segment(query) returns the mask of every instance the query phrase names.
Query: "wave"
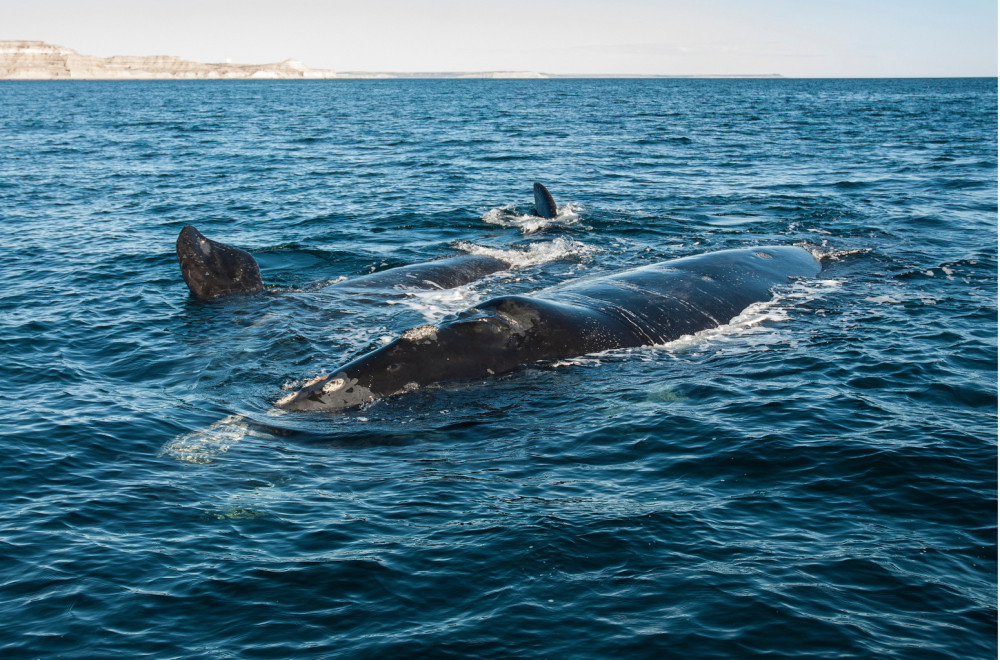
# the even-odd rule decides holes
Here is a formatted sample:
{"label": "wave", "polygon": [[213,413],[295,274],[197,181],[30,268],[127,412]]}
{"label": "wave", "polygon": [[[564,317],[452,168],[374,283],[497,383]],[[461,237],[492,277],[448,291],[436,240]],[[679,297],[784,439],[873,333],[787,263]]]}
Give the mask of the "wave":
{"label": "wave", "polygon": [[[447,289],[415,290],[406,292],[405,297],[395,300],[387,300],[389,305],[403,305],[419,313],[427,323],[435,324],[440,322],[446,317],[467,308],[475,306],[486,295],[474,282],[463,286]],[[386,339],[390,340],[394,337],[381,337],[382,343],[387,343]]]}

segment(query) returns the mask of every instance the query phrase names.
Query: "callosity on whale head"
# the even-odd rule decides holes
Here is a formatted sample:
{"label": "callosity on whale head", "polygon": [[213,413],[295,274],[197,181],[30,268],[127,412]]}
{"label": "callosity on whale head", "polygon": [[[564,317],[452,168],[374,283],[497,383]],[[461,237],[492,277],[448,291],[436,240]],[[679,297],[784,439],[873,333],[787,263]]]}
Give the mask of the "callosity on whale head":
{"label": "callosity on whale head", "polygon": [[208,239],[192,226],[188,225],[181,230],[177,240],[176,249],[183,277],[193,295],[199,299],[208,300],[235,293],[254,293],[263,290],[264,286],[257,263],[250,254],[242,250]]}

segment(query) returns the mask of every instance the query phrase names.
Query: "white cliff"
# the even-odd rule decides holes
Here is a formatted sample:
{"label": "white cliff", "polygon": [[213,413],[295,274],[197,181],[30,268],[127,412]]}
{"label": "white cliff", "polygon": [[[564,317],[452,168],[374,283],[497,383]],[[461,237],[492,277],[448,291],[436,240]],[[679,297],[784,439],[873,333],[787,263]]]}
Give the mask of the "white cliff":
{"label": "white cliff", "polygon": [[492,79],[588,78],[779,78],[779,74],[761,75],[712,75],[708,76],[612,74],[550,74],[528,71],[434,72],[342,72],[310,68],[298,60],[290,59],[278,63],[264,64],[202,63],[171,56],[116,56],[104,58],[79,54],[71,49],[38,41],[0,41],[0,80],[173,80],[196,79],[326,79],[333,78],[384,79],[400,78],[407,79],[436,78],[454,79],[467,78]]}
{"label": "white cliff", "polygon": [[106,58],[82,55],[68,48],[48,44],[38,41],[0,41],[0,79],[41,80],[115,80],[126,79],[147,80],[170,79],[316,79],[337,77],[337,73],[331,70],[313,69],[296,60],[265,64],[199,63],[172,56],[117,56]]}

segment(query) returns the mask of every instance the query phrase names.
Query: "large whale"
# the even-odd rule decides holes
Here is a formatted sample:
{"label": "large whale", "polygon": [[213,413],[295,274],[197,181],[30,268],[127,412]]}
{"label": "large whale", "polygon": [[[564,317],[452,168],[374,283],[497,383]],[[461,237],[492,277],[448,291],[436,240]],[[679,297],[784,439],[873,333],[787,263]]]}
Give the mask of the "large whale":
{"label": "large whale", "polygon": [[551,360],[612,349],[660,344],[728,322],[753,303],[770,300],[774,289],[792,279],[814,277],[820,272],[820,264],[808,250],[794,245],[720,251],[663,262],[620,273],[554,287],[531,297],[515,295],[499,297],[462,312],[443,325],[425,325],[407,331],[394,341],[335,370],[332,374],[316,378],[276,402],[277,407],[293,411],[345,409],[427,385],[458,379],[478,379],[506,373],[533,362]]}
{"label": "large whale", "polygon": [[[183,227],[178,237],[176,249],[183,277],[192,295],[203,300],[210,300],[234,294],[250,294],[262,291],[264,286],[256,260],[245,251],[207,238],[191,225]],[[354,277],[329,285],[344,288],[384,288],[402,285],[412,288],[454,288],[474,281],[492,273],[509,269],[510,263],[488,256],[458,255],[428,262],[392,268],[374,273]]]}

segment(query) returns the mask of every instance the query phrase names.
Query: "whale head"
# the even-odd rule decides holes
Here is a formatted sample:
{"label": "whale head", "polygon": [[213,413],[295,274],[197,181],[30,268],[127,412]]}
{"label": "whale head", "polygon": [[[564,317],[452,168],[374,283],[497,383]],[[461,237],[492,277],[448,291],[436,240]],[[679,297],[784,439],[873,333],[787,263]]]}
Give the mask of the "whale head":
{"label": "whale head", "polygon": [[176,250],[183,277],[193,295],[199,299],[208,300],[235,293],[254,293],[264,289],[258,265],[250,254],[242,250],[208,239],[192,226],[188,225],[181,230],[177,240]]}
{"label": "whale head", "polygon": [[[394,341],[351,362],[329,375],[321,376],[305,383],[300,390],[287,394],[274,404],[279,408],[291,411],[334,411],[360,406],[380,398],[410,391],[426,385],[448,381],[486,378],[513,370],[525,362],[525,347],[533,341],[533,317],[529,314],[518,315],[473,308],[452,321],[441,325],[425,325],[408,330]],[[515,298],[507,297],[492,302]]]}

